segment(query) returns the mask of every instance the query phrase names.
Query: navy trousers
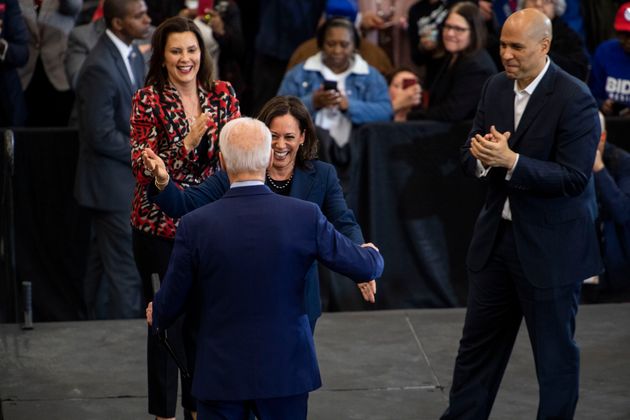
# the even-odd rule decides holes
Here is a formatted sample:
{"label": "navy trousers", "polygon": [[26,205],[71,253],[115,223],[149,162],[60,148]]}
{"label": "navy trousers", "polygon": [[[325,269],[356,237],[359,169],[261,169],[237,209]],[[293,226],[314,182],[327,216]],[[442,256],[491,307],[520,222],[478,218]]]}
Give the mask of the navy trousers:
{"label": "navy trousers", "polygon": [[287,397],[241,401],[197,401],[198,413],[198,420],[249,420],[252,412],[258,420],[306,420],[307,416],[307,409],[308,393]]}
{"label": "navy trousers", "polygon": [[[84,299],[89,319],[104,318],[114,319],[127,318],[137,318],[142,316],[141,280],[133,257],[131,235],[131,228],[129,222],[129,211],[114,212],[90,209],[92,229],[92,236],[89,250],[87,267],[83,285]],[[106,307],[98,310],[99,303],[106,299]],[[108,297],[98,296],[101,290],[107,291]],[[107,282],[104,288],[101,282]]]}
{"label": "navy trousers", "polygon": [[574,340],[575,322],[579,299],[581,278],[568,286],[545,288],[535,288],[525,277],[517,255],[511,223],[503,220],[499,230],[493,254],[484,269],[478,272],[469,272],[470,285],[465,323],[455,366],[448,407],[441,419],[484,419],[488,418],[523,318],[526,324],[534,357],[539,388],[539,398],[538,419],[572,419],[578,399],[579,371],[579,350]]}

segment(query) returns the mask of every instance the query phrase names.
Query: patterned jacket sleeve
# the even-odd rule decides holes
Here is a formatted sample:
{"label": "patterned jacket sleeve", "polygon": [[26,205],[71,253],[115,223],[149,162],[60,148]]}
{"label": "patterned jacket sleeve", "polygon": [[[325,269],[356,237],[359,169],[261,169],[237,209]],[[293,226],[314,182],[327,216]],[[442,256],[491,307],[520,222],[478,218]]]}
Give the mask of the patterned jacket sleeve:
{"label": "patterned jacket sleeve", "polygon": [[215,81],[215,88],[217,93],[221,99],[222,109],[226,109],[227,113],[225,117],[225,122],[222,117],[221,127],[222,126],[233,119],[241,117],[239,100],[237,99],[236,94],[234,89],[230,83],[226,81]]}
{"label": "patterned jacket sleeve", "polygon": [[157,148],[157,129],[158,121],[156,115],[157,97],[151,89],[145,88],[137,91],[132,100],[132,110],[130,122],[131,126],[130,136],[131,140],[131,152],[132,170],[138,184],[145,185],[152,181],[153,178],[150,172],[144,168],[141,156],[143,150],[147,147],[158,153]]}

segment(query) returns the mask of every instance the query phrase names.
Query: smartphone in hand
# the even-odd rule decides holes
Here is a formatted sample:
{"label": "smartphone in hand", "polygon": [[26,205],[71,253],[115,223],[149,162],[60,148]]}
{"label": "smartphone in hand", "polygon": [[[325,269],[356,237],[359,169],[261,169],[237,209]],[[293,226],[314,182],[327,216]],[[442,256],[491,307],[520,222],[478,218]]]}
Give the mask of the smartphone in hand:
{"label": "smartphone in hand", "polygon": [[404,78],[402,82],[402,88],[405,89],[418,83],[417,79],[413,78]]}
{"label": "smartphone in hand", "polygon": [[324,80],[323,85],[323,89],[326,90],[337,90],[337,83],[336,81]]}

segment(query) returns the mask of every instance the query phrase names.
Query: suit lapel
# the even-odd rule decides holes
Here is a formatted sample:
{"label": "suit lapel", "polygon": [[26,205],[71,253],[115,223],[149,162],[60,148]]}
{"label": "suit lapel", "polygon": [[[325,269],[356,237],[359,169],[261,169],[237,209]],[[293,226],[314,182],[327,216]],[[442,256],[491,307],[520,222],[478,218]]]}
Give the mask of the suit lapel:
{"label": "suit lapel", "polygon": [[296,167],[294,171],[294,176],[290,194],[291,197],[302,199],[307,199],[315,181],[315,170],[303,170]]}
{"label": "suit lapel", "polygon": [[39,42],[40,38],[40,34],[38,26],[38,16],[35,10],[34,2],[31,0],[20,0],[20,7],[26,23],[29,29],[29,36],[36,38],[30,41]]}
{"label": "suit lapel", "polygon": [[134,92],[132,83],[129,76],[126,66],[121,55],[119,51],[112,41],[109,38],[106,33],[103,33],[102,37],[108,50],[112,57],[115,66],[122,79],[124,79],[129,92],[131,97]]}
{"label": "suit lapel", "polygon": [[493,99],[497,101],[496,104],[492,104],[491,108],[496,111],[492,111],[492,117],[489,118],[488,123],[487,132],[490,132],[490,125],[494,124],[499,132],[503,132],[508,131],[514,134],[514,103],[513,80],[506,78],[502,81],[503,85],[497,92],[507,92],[504,94],[499,94]]}
{"label": "suit lapel", "polygon": [[526,133],[528,128],[536,119],[548,101],[550,95],[553,91],[553,87],[556,71],[555,65],[551,62],[548,70],[541,80],[539,85],[537,86],[528,102],[519,124],[518,128],[514,134],[509,140],[508,143],[511,149],[515,148],[523,137],[524,133]]}

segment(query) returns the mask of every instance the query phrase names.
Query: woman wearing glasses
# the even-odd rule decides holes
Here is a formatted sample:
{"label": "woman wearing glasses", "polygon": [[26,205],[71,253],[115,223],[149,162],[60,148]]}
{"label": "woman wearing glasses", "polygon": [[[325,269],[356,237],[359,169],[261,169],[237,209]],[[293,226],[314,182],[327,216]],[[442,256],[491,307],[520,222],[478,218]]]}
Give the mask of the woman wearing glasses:
{"label": "woman wearing glasses", "polygon": [[497,72],[495,64],[485,48],[486,44],[486,25],[477,4],[467,1],[455,4],[449,11],[441,30],[441,42],[447,55],[430,86],[423,88],[423,95],[428,95],[428,100],[422,101],[429,106],[409,115],[408,119],[427,119],[451,122],[466,120],[473,118],[481,93],[482,88],[486,79]]}

